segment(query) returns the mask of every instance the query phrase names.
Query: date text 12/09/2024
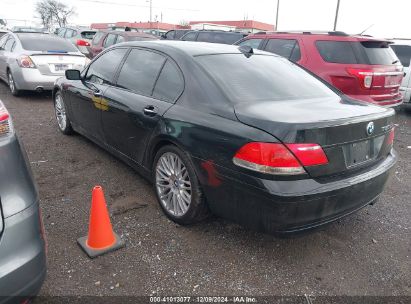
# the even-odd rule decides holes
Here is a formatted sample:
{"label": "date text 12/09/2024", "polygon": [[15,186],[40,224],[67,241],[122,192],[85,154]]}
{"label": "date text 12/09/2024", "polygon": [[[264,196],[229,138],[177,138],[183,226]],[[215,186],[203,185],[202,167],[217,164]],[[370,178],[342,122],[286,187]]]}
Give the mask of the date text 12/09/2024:
{"label": "date text 12/09/2024", "polygon": [[194,297],[186,296],[182,296],[162,297],[158,296],[156,297],[150,297],[150,303],[257,303],[257,299],[255,297],[241,296],[225,297],[227,296],[209,296],[211,297],[203,296],[198,296]]}

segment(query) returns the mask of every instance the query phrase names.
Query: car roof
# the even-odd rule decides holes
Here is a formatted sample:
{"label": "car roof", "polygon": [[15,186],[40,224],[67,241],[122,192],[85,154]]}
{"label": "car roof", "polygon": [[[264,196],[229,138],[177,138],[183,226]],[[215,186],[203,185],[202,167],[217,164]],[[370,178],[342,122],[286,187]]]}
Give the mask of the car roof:
{"label": "car roof", "polygon": [[261,32],[247,36],[247,39],[254,38],[262,38],[260,39],[269,38],[300,38],[310,40],[321,40],[344,41],[385,41],[389,42],[389,40],[385,39],[376,38],[371,36],[365,35],[351,35],[343,32],[337,31],[280,31],[276,32]]}
{"label": "car roof", "polygon": [[[149,48],[163,52],[167,53],[171,50],[177,52],[184,53],[190,56],[212,55],[223,54],[241,54],[239,47],[235,45],[219,44],[215,43],[199,42],[186,41],[174,40],[154,40],[152,41],[139,41],[125,42],[117,45],[117,46],[124,45],[138,47],[143,47]],[[262,54],[272,56],[277,56],[276,54],[269,53],[255,49],[252,51],[256,54]]]}

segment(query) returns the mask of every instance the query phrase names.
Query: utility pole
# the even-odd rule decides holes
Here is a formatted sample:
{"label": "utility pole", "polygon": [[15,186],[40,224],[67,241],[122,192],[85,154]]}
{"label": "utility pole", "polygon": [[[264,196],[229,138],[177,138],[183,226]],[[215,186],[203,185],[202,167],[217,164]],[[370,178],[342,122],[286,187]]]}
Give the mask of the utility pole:
{"label": "utility pole", "polygon": [[277,0],[277,5],[276,14],[275,29],[277,32],[278,28],[278,22],[279,14],[280,0]]}
{"label": "utility pole", "polygon": [[150,24],[150,29],[152,26],[152,0],[146,0],[146,2],[149,2],[150,18],[149,20]]}
{"label": "utility pole", "polygon": [[335,17],[334,26],[333,30],[336,31],[338,16],[339,12],[340,0],[337,0],[337,4]]}

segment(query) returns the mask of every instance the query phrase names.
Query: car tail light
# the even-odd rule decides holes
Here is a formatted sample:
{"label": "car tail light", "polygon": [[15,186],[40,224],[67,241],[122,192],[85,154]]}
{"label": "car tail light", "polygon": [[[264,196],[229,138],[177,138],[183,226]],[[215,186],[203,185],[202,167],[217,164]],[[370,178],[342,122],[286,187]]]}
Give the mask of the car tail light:
{"label": "car tail light", "polygon": [[234,164],[238,166],[262,173],[277,175],[296,175],[303,174],[306,172],[302,165],[306,166],[323,165],[329,162],[324,152],[320,146],[316,144],[288,144],[284,145],[279,143],[270,143],[252,142],[243,146],[236,154],[233,159]]}
{"label": "car tail light", "polygon": [[393,145],[394,141],[395,133],[395,127],[393,127],[390,132],[388,136],[388,145]]}
{"label": "car tail light", "polygon": [[323,165],[328,163],[328,159],[323,150],[321,146],[317,144],[285,144],[293,153],[301,163],[304,166],[314,166]]}
{"label": "car tail light", "polygon": [[34,68],[36,67],[31,58],[30,57],[30,56],[23,55],[23,56],[18,57],[17,60],[18,65],[23,68]]}
{"label": "car tail light", "polygon": [[10,116],[7,110],[4,106],[2,102],[0,100],[0,138],[4,137],[11,134],[12,132],[12,125],[11,121]]}
{"label": "car tail light", "polygon": [[374,72],[372,69],[363,69],[351,68],[347,68],[347,72],[352,75],[356,77],[359,81],[361,86],[364,88],[368,89],[371,88],[373,80]]}
{"label": "car tail light", "polygon": [[76,42],[77,45],[80,46],[90,46],[90,43],[84,40],[80,39],[79,38]]}

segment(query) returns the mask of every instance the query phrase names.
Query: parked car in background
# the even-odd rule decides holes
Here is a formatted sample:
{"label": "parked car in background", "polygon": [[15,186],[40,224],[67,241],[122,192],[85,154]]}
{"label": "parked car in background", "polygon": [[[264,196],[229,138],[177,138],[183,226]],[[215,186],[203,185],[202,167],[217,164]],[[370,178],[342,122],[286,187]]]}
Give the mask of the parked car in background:
{"label": "parked car in background", "polygon": [[90,50],[91,46],[91,42],[93,38],[97,31],[87,28],[81,27],[63,27],[57,30],[57,35],[68,40],[79,49],[79,51],[87,57],[91,59],[91,54]]}
{"label": "parked car in background", "polygon": [[39,292],[46,275],[46,243],[44,229],[39,208],[39,200],[37,191],[26,153],[15,132],[10,115],[0,100],[0,303],[26,303]]}
{"label": "parked car in background", "polygon": [[115,44],[128,41],[137,41],[156,40],[160,39],[160,37],[149,34],[141,32],[133,31],[98,31],[92,41],[90,51],[91,49],[91,56],[92,58],[99,54],[103,50]]}
{"label": "parked car in background", "polygon": [[66,77],[57,80],[53,95],[58,126],[62,134],[70,134],[74,130],[87,137],[123,160],[153,182],[160,206],[168,217],[179,224],[190,224],[202,220],[209,211],[259,230],[277,233],[291,233],[327,224],[375,202],[383,190],[397,157],[393,149],[394,129],[394,110],[352,100],[317,77],[282,57],[246,47],[196,42],[163,41],[131,42],[109,48],[101,54],[83,71],[67,70]]}
{"label": "parked car in background", "polygon": [[27,32],[28,33],[47,33],[47,29],[38,27],[20,26],[16,26],[12,27],[11,31],[17,33]]}
{"label": "parked car in background", "polygon": [[394,43],[390,45],[396,54],[404,68],[405,75],[401,85],[400,89],[404,97],[404,106],[411,107],[411,71],[410,67],[411,55],[411,40],[393,40]]}
{"label": "parked car in background", "polygon": [[207,42],[212,43],[229,44],[233,44],[247,36],[247,34],[239,32],[218,31],[216,30],[201,30],[197,31],[191,31],[182,36],[180,40],[187,41]]}
{"label": "parked car in background", "polygon": [[403,97],[399,89],[403,78],[403,68],[398,58],[389,46],[390,41],[364,36],[353,36],[340,32],[270,32],[250,35],[235,44],[248,46],[277,54],[301,65],[322,78],[352,98],[383,106],[397,106],[402,103]]}
{"label": "parked car in background", "polygon": [[190,29],[179,29],[177,30],[171,30],[162,35],[162,39],[167,40],[180,40],[182,36],[183,36],[187,33],[193,31]]}
{"label": "parked car in background", "polygon": [[83,69],[88,59],[75,48],[69,41],[53,35],[38,33],[9,33],[0,38],[0,78],[9,84],[9,87],[13,95],[18,95],[23,90],[37,91],[50,90],[53,88],[55,80],[64,75],[64,70],[74,68],[79,69]]}
{"label": "parked car in background", "polygon": [[9,32],[6,30],[0,29],[0,38],[7,33]]}

